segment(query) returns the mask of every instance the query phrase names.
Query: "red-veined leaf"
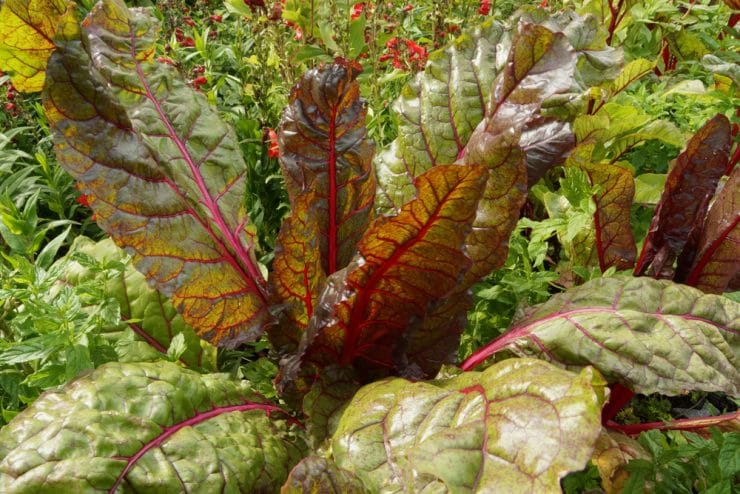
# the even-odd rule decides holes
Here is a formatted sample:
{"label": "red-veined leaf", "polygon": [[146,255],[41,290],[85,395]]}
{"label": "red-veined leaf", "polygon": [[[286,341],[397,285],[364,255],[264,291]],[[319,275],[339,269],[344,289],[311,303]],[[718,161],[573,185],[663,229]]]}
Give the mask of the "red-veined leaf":
{"label": "red-veined leaf", "polygon": [[665,188],[657,207],[639,259],[634,271],[636,275],[647,274],[656,277],[673,277],[673,262],[684,249],[692,231],[703,224],[709,201],[712,196],[728,162],[731,143],[731,132],[729,120],[725,116],[720,114],[711,119],[693,136],[668,175]]}
{"label": "red-veined leaf", "polygon": [[397,216],[377,222],[360,241],[358,255],[348,267],[330,278],[309,330],[315,332],[315,338],[310,341],[305,360],[325,365],[334,361],[348,366],[357,360],[374,369],[394,367],[394,348],[414,318],[423,318],[431,304],[447,296],[456,286],[460,277],[470,262],[463,250],[463,242],[470,228],[487,174],[484,167],[448,165],[433,168],[418,178],[418,197],[405,205]]}
{"label": "red-veined leaf", "polygon": [[616,277],[595,279],[551,298],[493,342],[475,353],[461,366],[465,370],[471,369],[499,351],[505,351],[524,356],[537,356],[571,369],[590,365],[596,368],[611,382],[619,382],[635,392],[646,394],[657,392],[670,395],[683,394],[690,390],[716,391],[737,394],[740,390],[740,304],[724,297],[704,293],[691,287],[664,280],[657,280],[647,277]]}
{"label": "red-veined leaf", "polygon": [[157,23],[142,10],[128,10],[120,0],[103,0],[84,21],[82,34],[74,19],[65,23],[57,52],[49,59],[44,105],[55,136],[55,148],[60,164],[79,181],[102,228],[133,257],[134,265],[163,293],[169,296],[187,323],[195,327],[200,336],[220,345],[231,345],[258,337],[269,316],[266,307],[266,287],[253,253],[254,244],[243,205],[245,167],[234,132],[223,123],[204,97],[186,86],[173,67],[154,61],[154,44],[158,35]]}
{"label": "red-veined leaf", "polygon": [[740,272],[740,263],[737,256],[740,251],[740,168],[736,167],[721,191],[717,196],[708,213],[698,245],[696,258],[690,271],[685,280],[686,284],[694,286],[708,293],[722,293]]}
{"label": "red-veined leaf", "polygon": [[273,290],[273,300],[283,317],[280,325],[268,327],[267,333],[274,348],[281,353],[289,352],[296,349],[301,335],[306,328],[318,301],[318,297],[326,279],[326,274],[321,262],[319,231],[318,221],[321,216],[315,191],[309,191],[299,195],[293,204],[291,216],[285,219],[277,239],[274,258],[269,280]]}
{"label": "red-veined leaf", "polygon": [[354,255],[358,240],[364,233],[371,217],[376,185],[371,169],[374,146],[367,136],[365,120],[367,110],[365,100],[360,97],[355,68],[343,63],[334,64],[308,71],[292,90],[291,101],[284,114],[279,128],[280,160],[292,205],[295,209],[298,197],[310,189],[314,192],[319,216],[317,220],[322,265],[325,272],[331,274],[347,265]]}
{"label": "red-veined leaf", "polygon": [[635,190],[634,179],[631,171],[617,163],[603,161],[596,163],[591,160],[595,144],[585,141],[576,148],[566,162],[566,166],[578,167],[586,173],[591,183],[600,187],[599,192],[592,197],[597,208],[594,214],[596,252],[602,272],[613,266],[619,269],[628,269],[633,266],[636,255],[636,246],[630,223],[630,216]]}

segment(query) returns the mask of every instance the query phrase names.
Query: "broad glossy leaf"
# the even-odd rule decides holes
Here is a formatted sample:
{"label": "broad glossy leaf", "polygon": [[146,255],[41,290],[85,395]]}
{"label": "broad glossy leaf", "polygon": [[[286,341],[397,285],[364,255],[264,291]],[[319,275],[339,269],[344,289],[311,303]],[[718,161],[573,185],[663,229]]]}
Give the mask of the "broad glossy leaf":
{"label": "broad glossy leaf", "polygon": [[693,288],[668,281],[644,277],[638,278],[617,277],[596,279],[563,293],[554,296],[496,340],[471,356],[463,365],[463,369],[471,369],[498,352],[504,350],[518,355],[539,357],[572,369],[592,364],[611,382],[619,382],[636,392],[646,394],[658,392],[669,395],[682,394],[690,390],[718,391],[733,394],[740,394],[740,304],[720,296],[706,294]]}
{"label": "broad glossy leaf", "polygon": [[66,12],[68,4],[63,0],[5,0],[0,11],[0,69],[10,72],[13,84],[20,92],[37,92],[43,89],[47,60],[56,47],[53,40],[60,17]]}
{"label": "broad glossy leaf", "polygon": [[232,381],[222,374],[199,375],[169,362],[142,364],[109,363],[57,391],[47,392],[0,431],[0,492],[38,492],[72,493],[117,492],[274,492],[282,485],[291,468],[301,458],[303,447],[287,425],[285,412],[253,393],[245,381]]}
{"label": "broad glossy leaf", "polygon": [[635,268],[635,274],[640,275],[646,274],[657,277],[671,277],[673,273],[673,262],[683,251],[692,229],[703,224],[709,201],[712,196],[728,162],[731,143],[730,124],[727,118],[720,114],[710,120],[689,141],[686,148],[679,156],[667,179],[666,186],[657,207],[639,259]]}
{"label": "broad glossy leaf", "polygon": [[285,110],[279,129],[280,161],[293,208],[299,207],[296,200],[310,189],[315,195],[312,205],[316,207],[318,232],[314,233],[320,241],[321,263],[325,272],[331,274],[347,265],[353,257],[358,241],[365,231],[371,217],[376,185],[371,169],[374,146],[368,138],[365,123],[367,109],[365,100],[359,96],[359,85],[355,79],[357,74],[351,66],[343,63],[334,64],[308,71],[292,90],[290,105]]}
{"label": "broad glossy leaf", "polygon": [[[740,261],[738,253],[740,249],[740,168],[736,166],[733,172],[721,191],[715,199],[708,213],[698,245],[693,265],[685,279],[685,283],[696,287],[708,293],[723,293],[731,282],[740,272]],[[679,263],[678,275],[681,267]]]}
{"label": "broad glossy leaf", "polygon": [[624,467],[630,460],[638,458],[647,459],[651,458],[650,454],[635,440],[626,435],[616,432],[603,430],[596,443],[592,461],[598,469],[602,482],[602,486],[607,494],[616,494],[622,492],[629,475]]}
{"label": "broad glossy leaf", "polygon": [[604,381],[589,367],[577,375],[557,368],[545,362],[531,359],[509,359],[480,372],[465,373],[437,384],[422,382],[413,383],[399,378],[373,383],[361,389],[345,411],[333,440],[332,449],[337,465],[353,472],[374,492],[450,492],[560,492],[559,479],[567,473],[584,467],[590,458],[594,443],[600,432],[599,415],[604,399]]}
{"label": "broad glossy leaf", "polygon": [[300,461],[292,471],[281,490],[281,494],[364,494],[368,492],[362,482],[352,473],[339,467],[331,461],[318,456],[309,456]]}
{"label": "broad glossy leaf", "polygon": [[271,343],[278,352],[283,353],[295,350],[302,334],[306,329],[318,302],[318,297],[326,279],[326,275],[322,262],[318,221],[322,214],[318,209],[318,202],[315,192],[309,191],[299,195],[293,204],[291,216],[284,220],[276,242],[273,262],[269,280],[273,290],[273,302],[282,315],[281,324],[269,327],[267,331]]}
{"label": "broad glossy leaf", "polygon": [[87,16],[82,34],[74,21],[65,24],[58,50],[49,60],[43,103],[55,136],[55,150],[60,164],[79,181],[102,228],[133,257],[135,266],[163,293],[170,297],[185,319],[202,337],[220,345],[235,345],[245,340],[257,338],[269,316],[266,309],[266,287],[254,256],[254,245],[243,206],[245,167],[235,135],[221,120],[203,96],[188,87],[173,67],[155,61],[153,47],[158,34],[156,22],[141,10],[129,10],[118,0],[104,0]]}
{"label": "broad glossy leaf", "polygon": [[[216,348],[198,337],[192,327],[186,324],[168,299],[147,285],[145,277],[128,264],[118,277],[101,281],[105,286],[106,295],[114,298],[119,303],[123,328],[129,328],[136,336],[136,340],[154,349],[157,353],[149,353],[157,359],[163,358],[174,338],[179,334],[183,334],[185,349],[179,360],[193,369],[216,370]],[[109,238],[97,243],[85,237],[77,237],[70,249],[70,255],[79,253],[92,257],[95,261],[108,263],[122,260],[124,255]],[[95,273],[74,262],[66,271],[65,282],[75,285],[84,280],[95,277]],[[148,360],[143,353],[131,348],[125,356],[119,355],[119,360],[130,361],[139,361]],[[122,328],[108,328],[112,331]]]}
{"label": "broad glossy leaf", "polygon": [[489,20],[459,36],[449,47],[431,53],[425,70],[416,75],[403,89],[393,108],[398,115],[399,127],[398,137],[389,148],[378,154],[375,159],[375,168],[378,179],[378,195],[377,206],[386,211],[397,210],[417,193],[414,184],[417,177],[434,165],[455,163],[476,127],[483,118],[493,80],[505,62],[511,41],[502,24]]}
{"label": "broad glossy leaf", "polygon": [[470,261],[464,254],[463,243],[472,223],[487,174],[484,167],[448,165],[433,168],[418,178],[419,196],[405,205],[397,216],[376,222],[360,241],[358,255],[349,267],[331,277],[311,324],[307,360],[325,365],[332,362],[348,365],[358,360],[375,369],[394,368],[393,350],[412,320],[424,318],[431,304],[450,294]]}

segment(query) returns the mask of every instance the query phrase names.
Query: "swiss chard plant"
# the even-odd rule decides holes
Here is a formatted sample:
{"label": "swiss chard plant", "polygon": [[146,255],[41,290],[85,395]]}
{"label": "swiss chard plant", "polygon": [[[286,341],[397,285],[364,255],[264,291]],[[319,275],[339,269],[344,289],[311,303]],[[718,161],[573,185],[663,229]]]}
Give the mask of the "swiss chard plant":
{"label": "swiss chard plant", "polygon": [[[431,56],[428,65],[406,86],[397,106],[401,125],[397,141],[376,155],[365,126],[367,107],[359,92],[357,64],[343,59],[308,71],[294,87],[278,131],[280,161],[292,209],[279,234],[270,272],[257,262],[255,232],[243,207],[247,169],[234,134],[202,94],[187,85],[171,65],[156,60],[158,24],[145,9],[129,9],[119,0],[101,0],[81,22],[74,5],[42,0],[5,0],[1,21],[12,27],[0,39],[0,63],[14,70],[25,90],[41,89],[59,163],[78,181],[102,229],[127,253],[140,274],[111,282],[132,337],[175,361],[108,363],[44,395],[0,430],[0,492],[110,492],[559,492],[561,478],[594,462],[606,486],[624,484],[624,463],[647,453],[623,434],[605,429],[603,408],[615,405],[611,388],[674,395],[696,389],[739,395],[740,306],[730,299],[671,281],[625,275],[593,280],[554,296],[517,320],[506,333],[454,367],[474,283],[502,265],[529,186],[559,163],[581,168],[594,185],[595,260],[601,268],[631,268],[637,251],[624,223],[631,201],[630,182],[617,162],[620,152],[661,129],[629,127],[604,139],[599,111],[645,67],[622,66],[620,52],[608,46],[593,17],[526,13],[506,24],[488,21]],[[736,266],[737,171],[711,202],[728,157],[727,120],[719,116],[689,142],[670,178],[637,271],[647,264],[661,277],[677,257],[681,280],[721,292],[734,280],[721,265]],[[265,399],[248,381],[213,372],[213,350],[193,336],[229,349],[267,335],[281,368],[276,383],[281,402]],[[680,182],[711,162],[713,171],[704,186],[686,191]],[[737,414],[679,424],[696,428],[737,423]],[[696,233],[677,232],[672,207],[681,207]],[[696,246],[690,259],[681,260],[689,242]],[[112,257],[121,255],[111,246],[96,245]],[[156,291],[146,291],[142,275]]]}

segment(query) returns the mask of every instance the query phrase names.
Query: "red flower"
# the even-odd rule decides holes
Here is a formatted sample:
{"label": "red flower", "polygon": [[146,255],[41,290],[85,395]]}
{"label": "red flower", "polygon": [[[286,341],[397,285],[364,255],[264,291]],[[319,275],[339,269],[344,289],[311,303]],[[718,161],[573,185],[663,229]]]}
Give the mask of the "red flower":
{"label": "red flower", "polygon": [[221,23],[222,21],[222,16],[220,15],[212,15],[209,17],[210,21],[217,23]]}
{"label": "red flower", "polygon": [[303,33],[301,27],[296,25],[294,28],[295,32],[294,39],[297,41],[299,41],[303,39]]}
{"label": "red flower", "polygon": [[86,207],[89,207],[89,198],[87,194],[82,194],[76,198],[76,202]]}
{"label": "red flower", "polygon": [[192,84],[197,88],[207,83],[207,78],[204,76],[199,76],[192,81]]}
{"label": "red flower", "polygon": [[351,20],[354,20],[353,21],[357,19],[362,15],[365,4],[364,2],[358,2],[353,5],[351,12]]}
{"label": "red flower", "polygon": [[167,57],[163,57],[161,56],[156,58],[157,62],[162,63],[163,63],[174,66],[175,64],[175,62],[171,59]]}
{"label": "red flower", "polygon": [[270,142],[268,149],[268,157],[273,158],[279,158],[280,153],[279,152],[278,136],[274,130],[268,127],[268,134]]}
{"label": "red flower", "polygon": [[14,103],[9,102],[5,104],[5,110],[9,112],[11,112],[15,110],[16,106]]}
{"label": "red flower", "polygon": [[414,8],[412,4],[407,4],[403,9],[404,12],[410,12]]}
{"label": "red flower", "polygon": [[190,16],[187,16],[183,17],[183,22],[189,26],[191,27],[195,27],[195,23]]}
{"label": "red flower", "polygon": [[478,12],[480,15],[488,15],[490,12],[490,0],[481,0],[481,4],[479,9]]}
{"label": "red flower", "polygon": [[540,4],[538,5],[542,8],[546,8],[547,6],[547,0],[542,0]]}

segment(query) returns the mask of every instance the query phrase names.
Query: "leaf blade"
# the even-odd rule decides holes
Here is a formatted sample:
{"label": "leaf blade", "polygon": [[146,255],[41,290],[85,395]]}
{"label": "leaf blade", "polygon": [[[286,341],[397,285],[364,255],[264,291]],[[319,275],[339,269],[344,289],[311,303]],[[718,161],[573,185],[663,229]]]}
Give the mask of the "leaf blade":
{"label": "leaf blade", "polygon": [[81,183],[102,228],[133,256],[136,267],[167,296],[201,336],[223,346],[258,337],[270,317],[266,309],[266,287],[254,257],[254,247],[242,204],[245,167],[234,134],[219,119],[203,98],[187,87],[166,64],[156,65],[151,48],[157,27],[142,11],[128,11],[119,1],[107,0],[97,6],[86,21],[84,34],[72,19],[65,24],[57,52],[50,58],[44,105],[55,136],[55,150],[61,165]]}
{"label": "leaf blade", "polygon": [[600,432],[599,409],[604,399],[603,382],[598,374],[587,368],[578,376],[555,368],[545,362],[529,359],[513,359],[496,365],[481,373],[467,373],[435,385],[423,382],[413,383],[400,379],[376,382],[361,389],[343,415],[332,443],[334,458],[339,466],[355,473],[373,490],[408,490],[419,492],[431,485],[442,491],[487,491],[500,489],[504,492],[559,492],[559,478],[569,471],[582,468],[591,456],[592,446]]}
{"label": "leaf blade", "polygon": [[692,288],[667,281],[648,278],[615,278],[596,279],[553,297],[499,338],[470,357],[461,367],[467,371],[501,350],[529,356],[536,355],[569,368],[593,365],[611,382],[619,382],[635,392],[646,394],[657,392],[670,395],[680,394],[691,389],[737,394],[740,381],[738,361],[740,353],[740,304],[725,298],[706,294]]}

